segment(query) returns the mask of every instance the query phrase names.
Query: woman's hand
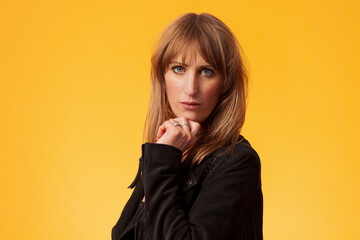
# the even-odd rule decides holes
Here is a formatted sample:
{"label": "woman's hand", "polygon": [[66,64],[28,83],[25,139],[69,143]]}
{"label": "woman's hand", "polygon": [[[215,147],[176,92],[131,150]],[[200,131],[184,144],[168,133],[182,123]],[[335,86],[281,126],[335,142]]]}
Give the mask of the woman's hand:
{"label": "woman's hand", "polygon": [[159,127],[157,135],[157,143],[165,144],[173,146],[179,149],[184,152],[192,146],[195,142],[199,133],[200,129],[200,124],[196,122],[188,120],[184,118],[177,118],[171,119],[166,121]]}

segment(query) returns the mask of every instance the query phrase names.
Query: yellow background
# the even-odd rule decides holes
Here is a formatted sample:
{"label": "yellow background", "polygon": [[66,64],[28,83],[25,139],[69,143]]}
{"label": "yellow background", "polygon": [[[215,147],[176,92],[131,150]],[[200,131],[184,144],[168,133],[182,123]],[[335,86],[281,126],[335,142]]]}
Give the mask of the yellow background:
{"label": "yellow background", "polygon": [[85,240],[110,239],[110,232],[131,192],[126,188],[136,174],[149,95],[150,56],[157,36],[166,25],[176,17],[185,12],[208,12],[220,18],[231,28],[244,48],[250,72],[250,88],[247,117],[243,133],[261,156],[264,199],[264,237],[269,240],[360,239],[359,226],[360,209],[359,178],[360,153],[359,134],[360,115],[359,110],[360,0],[333,1],[319,0],[226,1],[222,0],[191,1],[106,1],[42,0],[22,1],[0,0],[0,9],[0,239],[20,239]]}

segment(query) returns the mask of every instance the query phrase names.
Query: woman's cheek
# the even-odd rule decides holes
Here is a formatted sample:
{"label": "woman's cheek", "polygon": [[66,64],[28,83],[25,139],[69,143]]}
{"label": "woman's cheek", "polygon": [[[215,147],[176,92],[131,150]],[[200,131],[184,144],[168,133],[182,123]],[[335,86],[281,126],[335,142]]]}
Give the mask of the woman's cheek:
{"label": "woman's cheek", "polygon": [[209,98],[217,101],[220,95],[221,82],[215,81],[217,82],[215,82],[208,86],[205,92],[206,98],[209,99]]}

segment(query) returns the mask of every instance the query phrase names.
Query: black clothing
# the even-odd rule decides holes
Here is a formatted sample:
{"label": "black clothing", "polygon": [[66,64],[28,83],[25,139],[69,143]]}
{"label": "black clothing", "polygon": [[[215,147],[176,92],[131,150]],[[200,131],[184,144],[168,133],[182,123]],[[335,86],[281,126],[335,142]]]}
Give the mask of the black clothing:
{"label": "black clothing", "polygon": [[[149,143],[143,144],[142,155],[140,159],[142,174],[136,178],[136,186],[117,223],[112,230],[112,240],[145,239],[159,240],[192,239],[206,240],[215,239],[223,240],[230,239],[255,240],[262,240],[262,226],[263,204],[261,185],[260,160],[256,152],[245,138],[244,140],[237,144],[233,152],[217,156],[224,148],[219,149],[207,155],[199,165],[186,167],[181,161],[182,153],[179,149],[168,145]],[[140,204],[145,192],[145,199],[144,208]]]}

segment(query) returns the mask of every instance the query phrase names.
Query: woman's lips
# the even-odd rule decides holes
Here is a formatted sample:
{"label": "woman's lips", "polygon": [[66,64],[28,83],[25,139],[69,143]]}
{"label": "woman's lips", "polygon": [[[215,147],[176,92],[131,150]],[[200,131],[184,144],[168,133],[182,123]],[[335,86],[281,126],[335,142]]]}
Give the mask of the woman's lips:
{"label": "woman's lips", "polygon": [[194,102],[180,102],[184,108],[190,110],[194,110],[200,107],[200,103]]}

